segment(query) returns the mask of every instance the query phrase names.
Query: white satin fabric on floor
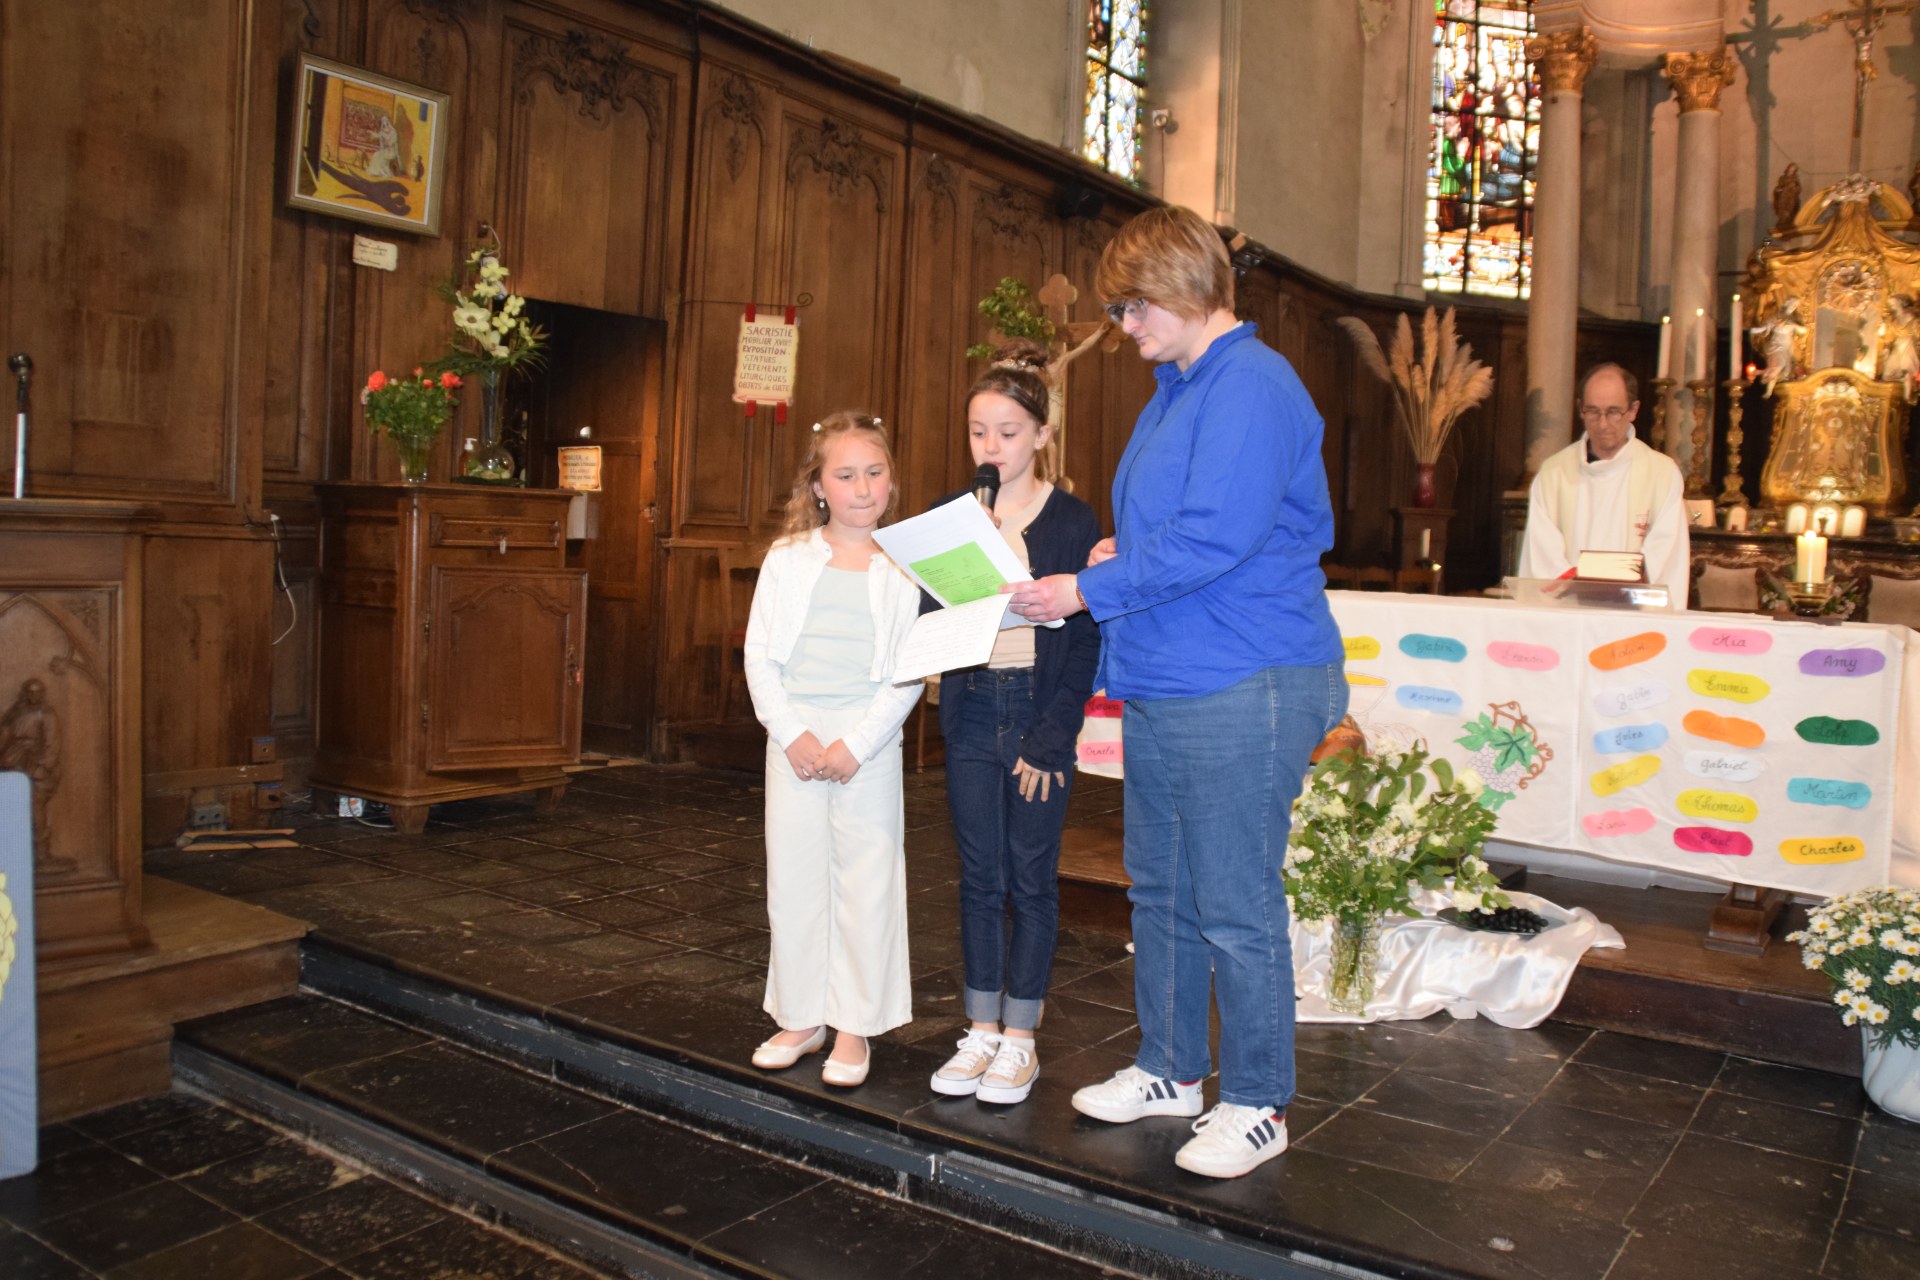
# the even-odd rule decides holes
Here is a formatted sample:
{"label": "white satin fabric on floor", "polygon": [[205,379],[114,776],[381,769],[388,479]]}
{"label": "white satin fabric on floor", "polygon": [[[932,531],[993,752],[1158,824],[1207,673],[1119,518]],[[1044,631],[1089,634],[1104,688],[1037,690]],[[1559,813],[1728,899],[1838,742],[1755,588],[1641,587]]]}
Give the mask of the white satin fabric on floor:
{"label": "white satin fabric on floor", "polygon": [[[1333,1012],[1326,1001],[1327,977],[1331,959],[1331,922],[1293,923],[1291,933],[1295,966],[1298,1021],[1367,1023],[1384,1020],[1421,1019],[1444,1009],[1458,1019],[1483,1016],[1504,1027],[1525,1029],[1543,1022],[1557,1006],[1581,957],[1591,948],[1625,948],[1620,933],[1583,908],[1566,909],[1534,895],[1510,891],[1511,902],[1545,916],[1554,926],[1533,936],[1468,930],[1432,916],[1390,919],[1381,925],[1378,982],[1364,1016]],[[1446,905],[1445,899],[1435,895],[1434,910]]]}

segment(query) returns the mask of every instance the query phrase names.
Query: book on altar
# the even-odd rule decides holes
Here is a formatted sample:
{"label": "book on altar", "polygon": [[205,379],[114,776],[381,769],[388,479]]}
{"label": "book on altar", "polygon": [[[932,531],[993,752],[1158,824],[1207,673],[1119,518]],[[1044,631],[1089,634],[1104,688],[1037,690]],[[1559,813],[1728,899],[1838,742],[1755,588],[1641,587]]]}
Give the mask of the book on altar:
{"label": "book on altar", "polygon": [[1646,582],[1645,557],[1641,552],[1619,551],[1583,550],[1578,553],[1573,575],[1576,579],[1588,581],[1633,582]]}

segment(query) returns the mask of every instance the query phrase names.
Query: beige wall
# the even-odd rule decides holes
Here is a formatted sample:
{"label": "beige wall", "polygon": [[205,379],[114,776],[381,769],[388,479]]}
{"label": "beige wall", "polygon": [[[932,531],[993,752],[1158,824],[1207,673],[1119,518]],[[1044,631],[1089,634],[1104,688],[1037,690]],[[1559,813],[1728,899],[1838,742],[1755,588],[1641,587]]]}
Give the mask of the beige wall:
{"label": "beige wall", "polygon": [[1077,87],[1084,38],[1085,0],[966,0],[962,3],[941,3],[936,0],[725,0],[724,8],[820,50],[842,56],[898,78],[908,88],[985,117],[1041,142],[1079,146],[1081,91]]}

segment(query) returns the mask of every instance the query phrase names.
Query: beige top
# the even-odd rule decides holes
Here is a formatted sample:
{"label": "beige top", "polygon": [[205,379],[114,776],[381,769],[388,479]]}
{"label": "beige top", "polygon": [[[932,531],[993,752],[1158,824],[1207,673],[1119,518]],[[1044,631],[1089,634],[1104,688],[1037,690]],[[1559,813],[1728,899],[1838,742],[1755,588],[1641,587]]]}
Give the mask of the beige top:
{"label": "beige top", "polygon": [[[992,653],[987,663],[988,669],[1008,669],[1031,668],[1035,662],[1035,630],[1033,626],[1021,625],[1003,629],[998,633]],[[1027,528],[1038,515],[1053,491],[1054,485],[1043,481],[1034,500],[1018,512],[1000,515],[1000,533],[1023,567],[1031,570],[1031,563],[1024,535]]]}

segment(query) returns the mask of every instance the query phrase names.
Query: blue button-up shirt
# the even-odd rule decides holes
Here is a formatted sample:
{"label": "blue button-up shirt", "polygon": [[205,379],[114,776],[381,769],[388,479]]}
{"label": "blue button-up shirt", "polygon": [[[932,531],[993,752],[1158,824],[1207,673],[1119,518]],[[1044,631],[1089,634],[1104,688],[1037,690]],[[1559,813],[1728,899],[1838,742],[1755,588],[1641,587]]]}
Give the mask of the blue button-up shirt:
{"label": "blue button-up shirt", "polygon": [[1286,359],[1256,339],[1253,324],[1243,324],[1218,338],[1183,372],[1173,362],[1157,366],[1158,391],[1140,415],[1114,478],[1117,557],[1079,573],[1078,583],[1091,613],[1102,625],[1101,679],[1110,697],[1139,700],[1216,693],[1267,667],[1314,665],[1342,661],[1342,642],[1326,601],[1320,557],[1333,543],[1332,511],[1321,451],[1323,424],[1305,388]]}

